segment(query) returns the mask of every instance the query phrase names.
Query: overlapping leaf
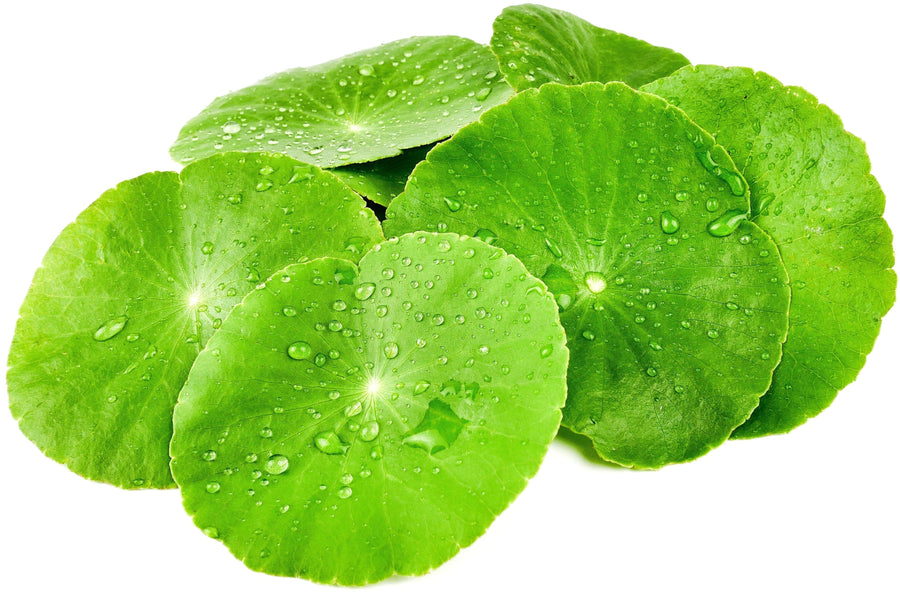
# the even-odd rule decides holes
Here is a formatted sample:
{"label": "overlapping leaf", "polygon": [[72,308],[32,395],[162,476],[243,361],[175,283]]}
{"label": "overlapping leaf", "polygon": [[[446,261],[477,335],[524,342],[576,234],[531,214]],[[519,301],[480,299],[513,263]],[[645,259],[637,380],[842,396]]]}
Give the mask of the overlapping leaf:
{"label": "overlapping leaf", "polygon": [[382,236],[376,220],[360,199],[330,174],[283,156],[230,153],[199,161],[176,173],[151,173],[123,183],[106,193],[60,234],[46,255],[21,310],[9,358],[8,384],[11,409],[23,432],[49,456],[83,476],[128,488],[172,486],[168,452],[173,404],[196,356],[235,304],[265,278],[288,263],[331,254],[356,260]]}
{"label": "overlapping leaf", "polygon": [[870,164],[863,142],[845,131],[839,117],[801,88],[785,86],[768,75],[743,68],[701,67],[688,68],[645,88],[672,101],[712,133],[725,146],[748,181],[752,191],[753,219],[773,237],[779,248],[791,280],[790,332],[771,388],[750,420],[735,433],[735,437],[751,437],[788,431],[821,412],[832,402],[838,391],[856,378],[879,332],[881,319],[894,303],[896,287],[891,231],[882,216],[886,197],[870,171]]}
{"label": "overlapping leaf", "polygon": [[276,74],[256,84],[219,98],[184,126],[171,149],[172,156],[181,163],[226,150],[279,152],[324,168],[373,161],[399,155],[402,150],[429,144],[455,133],[462,126],[477,119],[482,111],[505,101],[513,91],[498,72],[496,61],[487,47],[457,36],[415,37],[389,43],[313,67],[299,68]]}
{"label": "overlapping leaf", "polygon": [[568,375],[569,393],[563,424],[591,437],[600,456],[628,466],[654,467],[695,458],[726,439],[750,414],[769,385],[787,329],[788,290],[785,272],[773,241],[747,218],[749,203],[745,183],[722,147],[678,110],[661,100],[620,83],[590,83],[579,86],[544,85],[539,91],[524,91],[430,152],[426,161],[414,170],[405,192],[388,207],[385,229],[388,236],[415,229],[446,230],[479,237],[517,255],[531,271],[542,278],[557,298],[572,357]]}
{"label": "overlapping leaf", "polygon": [[491,47],[498,59],[501,70],[511,85],[518,91],[537,87],[548,82],[567,84],[620,81],[636,87],[672,73],[689,62],[684,56],[669,49],[655,46],[633,37],[598,27],[570,13],[534,4],[506,7],[494,23]]}
{"label": "overlapping leaf", "polygon": [[553,298],[517,259],[479,241],[448,234],[417,233],[384,243],[363,257],[358,267],[338,259],[321,259],[287,267],[237,307],[198,358],[175,409],[172,468],[188,511],[208,535],[222,540],[234,554],[255,570],[324,582],[359,585],[397,574],[421,574],[445,561],[476,539],[534,475],[560,422],[568,354]]}
{"label": "overlapping leaf", "polygon": [[382,206],[387,206],[393,198],[402,193],[409,176],[417,164],[423,160],[433,145],[429,145],[406,150],[401,155],[372,162],[352,165],[331,169],[333,173],[362,196]]}

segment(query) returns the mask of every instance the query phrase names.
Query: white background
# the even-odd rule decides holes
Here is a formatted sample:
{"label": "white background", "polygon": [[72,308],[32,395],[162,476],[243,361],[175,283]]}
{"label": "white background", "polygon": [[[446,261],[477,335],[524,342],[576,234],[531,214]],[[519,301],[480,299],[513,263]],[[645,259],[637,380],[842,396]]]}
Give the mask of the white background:
{"label": "white background", "polygon": [[[789,435],[729,443],[694,463],[649,473],[615,469],[591,462],[571,443],[557,441],[531,484],[480,540],[428,576],[388,581],[381,588],[425,591],[471,589],[563,590],[569,587],[603,590],[900,590],[900,490],[897,485],[900,336],[900,310],[887,315],[880,338],[862,374],[827,411]],[[102,192],[120,181],[153,170],[178,170],[166,153],[180,126],[215,97],[283,69],[322,62],[356,50],[412,35],[459,34],[486,43],[503,1],[451,2],[194,2],[136,1],[118,2],[4,2],[0,12],[0,257],[0,356],[5,360],[19,306],[45,251],[59,231]],[[317,585],[253,573],[191,524],[175,490],[128,492],[85,480],[43,456],[18,430],[8,412],[0,413],[0,448],[3,460],[0,498],[0,589],[11,591],[66,589],[115,590],[317,590]],[[679,50],[695,63],[752,66],[812,92],[841,115],[848,129],[866,140],[875,173],[889,199],[885,215],[896,234],[900,229],[896,19],[888,2],[660,2],[584,2],[546,0],[600,25]]]}

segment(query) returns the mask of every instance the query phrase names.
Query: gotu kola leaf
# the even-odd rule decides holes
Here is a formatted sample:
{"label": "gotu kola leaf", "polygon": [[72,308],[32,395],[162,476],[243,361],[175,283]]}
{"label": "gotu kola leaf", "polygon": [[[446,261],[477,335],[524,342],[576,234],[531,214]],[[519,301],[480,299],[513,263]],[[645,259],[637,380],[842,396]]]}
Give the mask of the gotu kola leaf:
{"label": "gotu kola leaf", "polygon": [[601,457],[627,466],[652,467],[693,459],[720,443],[749,416],[768,387],[787,330],[788,286],[776,246],[748,217],[749,200],[744,182],[722,147],[678,110],[659,98],[617,83],[564,86],[551,83],[515,96],[428,153],[427,160],[416,168],[405,190],[388,208],[385,229],[389,236],[415,228],[447,230],[481,238],[517,255],[534,274],[542,277],[558,301],[571,352],[564,425],[589,436]]}
{"label": "gotu kola leaf", "polygon": [[689,62],[684,56],[670,49],[655,46],[633,37],[598,27],[570,13],[534,4],[507,7],[494,22],[491,48],[497,57],[502,73],[517,91],[538,87],[547,82],[558,82],[563,84],[620,81],[636,87],[672,73]]}
{"label": "gotu kola leaf", "polygon": [[24,302],[9,355],[8,385],[11,411],[24,433],[46,454],[82,476],[127,488],[172,486],[168,452],[173,408],[179,391],[199,350],[237,302],[275,270],[307,258],[335,255],[355,259],[382,238],[378,223],[360,198],[330,174],[280,155],[230,153],[195,162],[179,173],[153,172],[123,183],[104,194],[61,233],[47,253]]}
{"label": "gotu kola leaf", "polygon": [[791,280],[790,326],[782,361],[774,373],[773,384],[750,419],[734,433],[735,437],[752,437],[788,431],[821,412],[831,403],[838,391],[855,379],[873,346],[882,318],[894,303],[896,287],[892,233],[882,216],[886,197],[872,174],[863,142],[845,131],[839,117],[803,89],[783,85],[769,75],[742,68],[700,66],[681,70],[674,75],[645,88],[681,106],[694,120],[711,131],[734,159],[751,186],[753,219],[773,237],[779,248]]}
{"label": "gotu kola leaf", "polygon": [[401,155],[372,162],[335,168],[331,172],[364,197],[382,206],[387,206],[393,198],[402,193],[409,176],[417,164],[423,160],[433,145],[426,146],[405,150]]}
{"label": "gotu kola leaf", "polygon": [[343,260],[321,259],[285,268],[235,309],[198,358],[175,407],[171,465],[187,510],[206,533],[221,540],[252,569],[322,582],[359,585],[397,574],[421,574],[449,559],[476,539],[533,477],[558,427],[566,391],[565,376],[568,355],[554,300],[518,260],[480,241],[449,234],[418,233],[383,243],[364,256],[357,267]]}
{"label": "gotu kola leaf", "polygon": [[224,150],[280,152],[324,168],[374,161],[401,154],[401,150],[429,144],[455,133],[461,126],[477,119],[482,111],[505,101],[513,91],[498,72],[496,61],[488,48],[462,37],[412,37],[356,53],[314,67],[293,69],[269,77],[254,85],[220,97],[184,126],[170,152],[181,163]]}

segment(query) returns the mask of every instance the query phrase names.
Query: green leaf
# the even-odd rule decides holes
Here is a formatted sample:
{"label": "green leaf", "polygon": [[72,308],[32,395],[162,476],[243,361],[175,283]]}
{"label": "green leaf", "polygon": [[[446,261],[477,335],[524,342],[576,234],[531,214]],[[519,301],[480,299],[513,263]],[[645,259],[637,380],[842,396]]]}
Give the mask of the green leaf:
{"label": "green leaf", "polygon": [[326,168],[373,161],[401,154],[401,150],[429,144],[455,133],[462,126],[477,119],[482,111],[505,101],[513,91],[498,73],[496,60],[487,47],[461,37],[412,37],[356,53],[317,66],[286,71],[219,98],[184,126],[170,151],[174,159],[183,163],[224,150],[281,152],[302,161]]}
{"label": "green leaf", "polygon": [[360,585],[396,574],[412,575],[428,572],[474,541],[533,477],[557,429],[565,396],[565,376],[568,354],[553,299],[517,259],[474,239],[419,233],[382,243],[355,265],[336,259],[322,259],[288,267],[237,307],[198,358],[175,409],[172,468],[187,510],[206,533],[222,541],[253,570],[329,583]]}
{"label": "green leaf", "polygon": [[621,81],[636,87],[672,73],[689,62],[683,55],[666,48],[658,47],[626,35],[597,27],[570,13],[534,4],[506,7],[494,23],[491,48],[499,61],[501,72],[517,91],[538,87],[548,82],[577,85],[586,82],[600,82]]}
{"label": "green leaf", "polygon": [[700,66],[686,69],[645,88],[678,104],[697,122],[713,132],[733,158],[752,187],[754,220],[773,237],[779,248],[791,280],[790,327],[782,361],[775,372],[772,386],[749,421],[736,431],[734,437],[746,438],[786,432],[821,412],[860,371],[880,329],[881,319],[895,302],[896,280],[891,232],[883,216],[885,196],[873,175],[863,142],[845,131],[839,117],[802,88],[785,86],[769,75],[742,68]]}
{"label": "green leaf", "polygon": [[44,453],[82,476],[127,488],[172,486],[168,453],[173,405],[196,355],[237,302],[263,280],[288,263],[329,255],[356,259],[382,236],[377,222],[360,198],[329,174],[281,155],[231,153],[192,163],[180,173],[148,173],[106,192],[61,233],[46,255],[23,305],[9,356],[8,386],[11,410],[22,430]]}
{"label": "green leaf", "polygon": [[479,237],[518,256],[555,293],[572,352],[563,425],[590,436],[601,457],[627,466],[652,467],[693,459],[722,442],[751,413],[768,387],[786,334],[788,298],[785,272],[774,243],[754,224],[745,220],[750,205],[743,181],[723,148],[679,111],[660,99],[617,83],[589,83],[579,86],[548,85],[519,94],[431,151],[410,179],[406,190],[388,208],[385,229],[390,236],[415,228],[447,230]]}
{"label": "green leaf", "polygon": [[401,155],[372,162],[352,165],[331,169],[333,173],[363,197],[383,206],[387,206],[393,198],[402,193],[409,176],[417,164],[423,160],[433,144],[426,146],[405,150]]}

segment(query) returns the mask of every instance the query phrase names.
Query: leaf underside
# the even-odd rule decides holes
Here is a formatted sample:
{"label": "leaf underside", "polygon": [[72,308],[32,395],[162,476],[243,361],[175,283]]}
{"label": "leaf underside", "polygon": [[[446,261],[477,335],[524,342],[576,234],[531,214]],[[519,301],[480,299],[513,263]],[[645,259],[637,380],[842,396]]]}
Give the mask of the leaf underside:
{"label": "leaf underside", "polygon": [[401,155],[372,162],[335,168],[330,171],[362,196],[380,205],[385,206],[389,205],[390,201],[402,192],[410,174],[418,163],[424,160],[427,153],[434,145],[430,144],[426,146],[405,150]]}
{"label": "leaf underside", "polygon": [[735,432],[734,437],[745,438],[787,432],[824,410],[842,388],[856,379],[880,329],[881,319],[895,302],[896,280],[891,231],[883,217],[885,197],[871,170],[863,142],[845,131],[839,117],[802,88],[785,86],[767,74],[744,68],[700,66],[686,69],[644,88],[677,104],[724,145],[751,186],[754,219],[777,243],[791,280],[790,326],[782,361],[774,373],[773,384],[750,419]]}
{"label": "leaf underside", "polygon": [[724,150],[681,112],[660,99],[618,83],[566,86],[551,84],[517,95],[433,150],[413,174],[405,190],[388,208],[384,231],[390,236],[417,229],[448,231],[479,237],[519,257],[556,294],[571,353],[564,425],[591,437],[601,457],[627,466],[652,467],[693,459],[725,440],[749,415],[768,386],[786,333],[789,296],[785,271],[772,240],[746,217],[750,205],[744,182]]}
{"label": "leaf underside", "polygon": [[420,574],[431,570],[474,541],[534,475],[560,423],[568,353],[553,299],[519,261],[475,239],[420,233],[386,242],[364,256],[358,266],[338,259],[321,259],[285,268],[237,307],[198,358],[175,409],[171,465],[188,511],[204,532],[222,541],[253,570],[322,582],[359,585],[397,574]]}
{"label": "leaf underside", "polygon": [[192,163],[179,174],[168,172],[150,173],[125,182],[104,194],[60,234],[46,255],[23,305],[9,356],[8,385],[11,411],[23,431],[44,453],[82,476],[127,488],[172,487],[168,451],[173,407],[178,393],[199,350],[237,302],[273,272],[290,263],[330,254],[355,259],[382,238],[378,223],[359,197],[328,173],[280,155],[230,153]]}

